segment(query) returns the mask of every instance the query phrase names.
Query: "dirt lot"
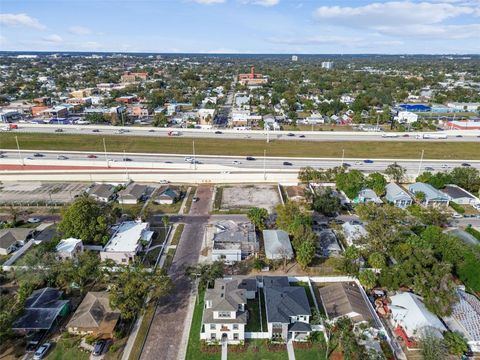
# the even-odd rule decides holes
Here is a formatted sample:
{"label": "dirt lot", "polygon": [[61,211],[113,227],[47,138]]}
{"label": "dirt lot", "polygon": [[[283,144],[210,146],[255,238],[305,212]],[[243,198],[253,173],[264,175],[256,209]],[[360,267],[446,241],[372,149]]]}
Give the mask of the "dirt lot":
{"label": "dirt lot", "polygon": [[53,183],[31,182],[23,182],[9,183],[7,182],[2,184],[0,191],[0,204],[16,204],[33,205],[45,203],[54,203],[61,204],[69,202],[73,200],[75,196],[80,194],[87,188],[88,184],[84,183]]}
{"label": "dirt lot", "polygon": [[265,185],[252,185],[250,186],[235,186],[223,188],[222,201],[221,208],[226,210],[231,209],[247,209],[253,207],[257,207],[266,208],[271,214],[276,206],[280,203],[280,198],[277,187]]}

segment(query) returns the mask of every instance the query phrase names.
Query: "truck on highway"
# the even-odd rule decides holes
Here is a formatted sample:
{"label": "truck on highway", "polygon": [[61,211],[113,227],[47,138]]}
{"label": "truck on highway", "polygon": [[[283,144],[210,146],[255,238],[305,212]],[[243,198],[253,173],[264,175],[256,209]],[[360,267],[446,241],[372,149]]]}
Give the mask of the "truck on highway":
{"label": "truck on highway", "polygon": [[399,136],[398,134],[392,133],[383,133],[382,136],[384,138],[398,138]]}
{"label": "truck on highway", "polygon": [[18,129],[18,125],[16,124],[9,123],[7,124],[0,129],[3,131],[9,131],[14,129]]}
{"label": "truck on highway", "polygon": [[416,138],[419,139],[446,139],[448,138],[447,134],[441,133],[433,133],[431,134],[422,134],[416,135]]}
{"label": "truck on highway", "polygon": [[180,132],[176,131],[169,131],[168,134],[168,136],[180,136]]}

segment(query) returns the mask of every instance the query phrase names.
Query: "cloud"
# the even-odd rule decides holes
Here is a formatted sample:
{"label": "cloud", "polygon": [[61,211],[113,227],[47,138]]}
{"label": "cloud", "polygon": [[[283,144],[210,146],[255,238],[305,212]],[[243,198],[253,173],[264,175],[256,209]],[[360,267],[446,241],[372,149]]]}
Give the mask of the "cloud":
{"label": "cloud", "polygon": [[401,28],[413,24],[423,25],[424,24],[436,24],[448,19],[463,15],[475,14],[476,9],[468,6],[459,6],[448,3],[432,3],[426,2],[416,3],[409,1],[394,1],[382,3],[372,3],[364,6],[354,7],[324,6],[317,8],[314,12],[314,18],[321,22],[336,23],[339,25],[370,28],[387,27],[394,27]]}
{"label": "cloud", "polygon": [[195,2],[199,4],[204,4],[209,5],[216,4],[220,4],[225,2],[225,0],[192,0]]}
{"label": "cloud", "polygon": [[76,35],[88,35],[92,33],[92,32],[89,28],[81,26],[72,26],[68,28],[68,30],[69,32]]}
{"label": "cloud", "polygon": [[60,36],[56,34],[53,34],[46,36],[41,39],[44,41],[44,42],[58,44],[63,42],[63,38]]}
{"label": "cloud", "polygon": [[363,38],[347,36],[323,35],[321,36],[302,37],[296,38],[273,38],[267,39],[269,42],[277,44],[294,45],[304,45],[309,46],[331,44],[337,44],[348,45],[356,43],[363,40]]}
{"label": "cloud", "polygon": [[418,39],[423,37],[432,39],[435,38],[439,38],[447,40],[458,39],[478,38],[480,33],[480,24],[467,24],[463,25],[412,25],[398,29],[391,27],[379,28],[378,31],[386,35],[397,36],[414,36]]}
{"label": "cloud", "polygon": [[280,0],[244,0],[243,3],[247,4],[251,4],[258,5],[266,7],[274,6],[279,4]]}
{"label": "cloud", "polygon": [[38,19],[32,17],[24,13],[16,14],[6,13],[2,13],[0,16],[0,24],[7,26],[21,26],[28,27],[40,30],[45,30],[46,26],[40,23]]}

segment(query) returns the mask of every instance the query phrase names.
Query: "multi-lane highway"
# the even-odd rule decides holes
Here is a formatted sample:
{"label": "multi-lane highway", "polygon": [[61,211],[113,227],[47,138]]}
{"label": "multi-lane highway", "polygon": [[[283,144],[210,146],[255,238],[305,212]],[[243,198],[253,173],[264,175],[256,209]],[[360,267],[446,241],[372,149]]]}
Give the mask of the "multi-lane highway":
{"label": "multi-lane highway", "polygon": [[401,133],[395,134],[389,133],[388,136],[380,132],[344,131],[297,131],[293,132],[285,131],[272,131],[221,129],[180,129],[145,127],[123,127],[84,125],[58,125],[36,124],[20,123],[17,130],[12,130],[12,132],[26,133],[43,133],[76,134],[133,136],[166,137],[170,131],[177,131],[183,137],[227,139],[277,140],[324,141],[417,141],[439,142],[443,141],[462,142],[480,142],[480,131],[466,131],[456,130],[441,132],[448,135],[447,139],[418,139],[417,136],[421,133]]}
{"label": "multi-lane highway", "polygon": [[203,155],[194,157],[197,164],[193,164],[193,154],[187,154],[182,155],[174,154],[116,153],[90,152],[62,151],[17,151],[11,150],[4,150],[0,159],[0,165],[5,164],[52,165],[62,165],[93,166],[119,168],[146,168],[189,170],[217,170],[222,171],[251,170],[289,170],[294,171],[307,166],[324,169],[342,165],[368,172],[383,171],[389,165],[396,162],[407,169],[407,173],[414,174],[423,171],[445,171],[456,167],[469,165],[480,169],[480,161],[462,160],[440,160],[384,159],[314,158],[254,157],[252,161],[243,156],[219,156]]}

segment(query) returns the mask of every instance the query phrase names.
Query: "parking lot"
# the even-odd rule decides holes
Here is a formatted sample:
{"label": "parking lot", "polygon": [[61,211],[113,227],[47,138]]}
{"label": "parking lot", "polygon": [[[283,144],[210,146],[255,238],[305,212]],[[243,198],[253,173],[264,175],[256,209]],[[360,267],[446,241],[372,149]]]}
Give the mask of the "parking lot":
{"label": "parking lot", "polygon": [[259,207],[267,209],[271,214],[274,209],[280,202],[280,198],[277,186],[261,185],[247,185],[245,186],[235,186],[223,188],[221,208],[226,210],[229,209],[247,209],[253,207]]}
{"label": "parking lot", "polygon": [[0,189],[0,205],[7,205],[11,204],[18,205],[28,205],[32,206],[50,204],[56,204],[60,205],[71,201],[80,194],[87,188],[88,184],[84,183],[53,183],[31,182],[17,182],[15,183],[3,183]]}

